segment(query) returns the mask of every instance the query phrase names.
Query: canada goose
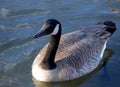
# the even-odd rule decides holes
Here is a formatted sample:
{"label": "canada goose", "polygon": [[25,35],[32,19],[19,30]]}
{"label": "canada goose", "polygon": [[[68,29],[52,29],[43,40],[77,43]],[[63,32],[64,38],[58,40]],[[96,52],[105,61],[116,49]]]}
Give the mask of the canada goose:
{"label": "canada goose", "polygon": [[106,22],[91,26],[89,26],[84,29],[79,30],[69,33],[65,34],[61,36],[62,26],[61,28],[61,23],[55,19],[48,19],[44,24],[40,31],[33,37],[36,38],[46,35],[50,35],[50,41],[40,52],[35,59],[32,66],[32,74],[35,79],[39,81],[48,82],[54,82],[70,80],[81,77],[82,76],[94,70],[98,65],[102,58],[104,51],[106,47],[106,44],[108,40],[113,33],[116,29],[115,23],[114,23],[110,21],[106,21]]}

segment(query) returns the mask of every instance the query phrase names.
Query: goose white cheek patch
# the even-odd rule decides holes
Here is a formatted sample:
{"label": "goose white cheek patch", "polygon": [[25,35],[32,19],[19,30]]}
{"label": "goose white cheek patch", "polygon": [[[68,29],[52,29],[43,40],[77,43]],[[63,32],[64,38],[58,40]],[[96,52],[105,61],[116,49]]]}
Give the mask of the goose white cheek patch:
{"label": "goose white cheek patch", "polygon": [[59,24],[57,24],[54,30],[51,34],[52,35],[56,35],[58,33],[59,29]]}

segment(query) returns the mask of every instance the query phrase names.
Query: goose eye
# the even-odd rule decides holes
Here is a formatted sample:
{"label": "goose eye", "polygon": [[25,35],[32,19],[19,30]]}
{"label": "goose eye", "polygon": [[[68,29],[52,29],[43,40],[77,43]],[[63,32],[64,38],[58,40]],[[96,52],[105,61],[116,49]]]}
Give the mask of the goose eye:
{"label": "goose eye", "polygon": [[54,26],[50,25],[45,29],[45,31],[48,35],[49,34],[53,32],[54,28]]}

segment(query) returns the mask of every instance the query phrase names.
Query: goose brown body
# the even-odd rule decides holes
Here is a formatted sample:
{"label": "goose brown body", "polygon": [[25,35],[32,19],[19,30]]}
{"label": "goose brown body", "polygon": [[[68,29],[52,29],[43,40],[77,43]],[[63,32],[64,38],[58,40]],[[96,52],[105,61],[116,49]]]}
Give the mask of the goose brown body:
{"label": "goose brown body", "polygon": [[55,57],[55,62],[56,66],[54,69],[48,70],[41,68],[40,64],[46,54],[49,43],[43,48],[35,59],[32,66],[32,71],[33,77],[40,81],[49,82],[56,82],[61,81],[70,80],[81,77],[82,76],[92,71],[97,67],[101,60],[105,49],[106,48],[106,44],[108,40],[112,34],[109,32],[105,30],[107,29],[106,25],[102,24],[98,24],[98,25],[89,26],[79,30],[69,33],[62,35],[59,43],[57,51]]}

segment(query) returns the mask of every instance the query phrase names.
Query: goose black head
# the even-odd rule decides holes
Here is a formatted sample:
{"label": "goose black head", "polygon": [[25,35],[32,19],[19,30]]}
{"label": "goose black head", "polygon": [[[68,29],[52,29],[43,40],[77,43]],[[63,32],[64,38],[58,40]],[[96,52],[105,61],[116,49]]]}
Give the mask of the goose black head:
{"label": "goose black head", "polygon": [[112,34],[116,31],[116,26],[114,22],[110,21],[106,21],[105,20],[104,25],[106,25],[106,31]]}
{"label": "goose black head", "polygon": [[46,35],[54,35],[59,34],[57,33],[62,30],[59,29],[61,29],[61,25],[60,22],[55,19],[48,19],[43,25],[41,29],[34,37],[35,38],[36,38]]}

